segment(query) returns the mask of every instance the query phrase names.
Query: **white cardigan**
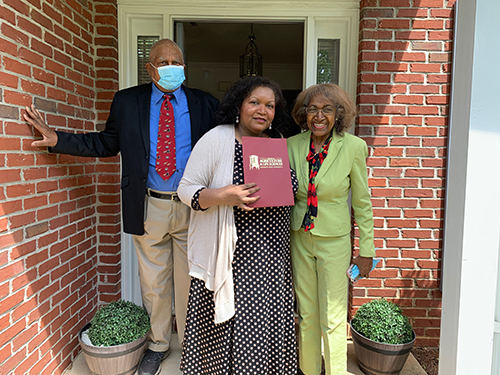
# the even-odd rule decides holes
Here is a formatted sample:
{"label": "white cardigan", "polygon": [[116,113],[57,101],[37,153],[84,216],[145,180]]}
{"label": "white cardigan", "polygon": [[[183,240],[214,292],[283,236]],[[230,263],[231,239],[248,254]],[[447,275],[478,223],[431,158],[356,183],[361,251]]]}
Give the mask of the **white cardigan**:
{"label": "white cardigan", "polygon": [[[234,301],[234,284],[232,270],[232,262],[237,239],[233,207],[228,205],[218,205],[211,207],[204,211],[192,211],[190,221],[188,235],[188,252],[189,272],[190,276],[203,280],[207,289],[214,292],[215,315],[214,320],[217,324],[228,320],[235,314]],[[201,188],[219,188],[233,184],[235,125],[220,125],[205,134],[196,144],[192,152],[177,191],[182,202],[191,207],[191,202],[194,194]]]}

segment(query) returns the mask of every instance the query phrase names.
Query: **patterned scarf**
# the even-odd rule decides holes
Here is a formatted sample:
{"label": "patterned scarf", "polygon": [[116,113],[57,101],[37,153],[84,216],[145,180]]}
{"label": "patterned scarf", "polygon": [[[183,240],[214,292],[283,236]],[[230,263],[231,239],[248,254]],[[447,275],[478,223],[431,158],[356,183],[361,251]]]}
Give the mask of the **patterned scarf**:
{"label": "patterned scarf", "polygon": [[309,163],[310,177],[309,175],[308,193],[307,202],[308,208],[303,221],[303,225],[306,232],[314,228],[314,218],[317,217],[318,207],[318,203],[315,184],[315,178],[318,173],[321,166],[328,153],[328,151],[332,137],[330,136],[324,144],[319,152],[315,153],[314,143],[311,136],[310,145],[310,151],[306,158]]}

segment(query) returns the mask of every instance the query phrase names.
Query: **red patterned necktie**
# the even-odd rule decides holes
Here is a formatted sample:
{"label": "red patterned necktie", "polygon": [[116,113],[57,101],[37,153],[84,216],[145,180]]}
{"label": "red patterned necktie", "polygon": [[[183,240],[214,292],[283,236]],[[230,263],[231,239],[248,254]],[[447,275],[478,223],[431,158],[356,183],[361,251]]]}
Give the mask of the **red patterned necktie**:
{"label": "red patterned necktie", "polygon": [[156,156],[156,164],[155,169],[162,178],[164,180],[168,180],[175,171],[176,167],[175,131],[174,116],[172,104],[170,100],[174,96],[170,94],[163,94],[164,100],[161,106],[158,133]]}

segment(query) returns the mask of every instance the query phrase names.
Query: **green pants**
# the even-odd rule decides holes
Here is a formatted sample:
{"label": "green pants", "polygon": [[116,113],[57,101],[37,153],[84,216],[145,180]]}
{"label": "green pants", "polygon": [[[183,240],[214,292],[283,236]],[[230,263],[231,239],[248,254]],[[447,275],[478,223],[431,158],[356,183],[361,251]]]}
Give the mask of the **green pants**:
{"label": "green pants", "polygon": [[347,347],[346,328],[348,289],[348,281],[346,273],[350,263],[351,253],[350,234],[339,237],[321,237],[302,230],[296,231],[291,231],[291,253],[293,276],[299,319],[299,367],[305,375],[318,375],[321,371],[322,348],[321,341],[323,336],[326,375],[346,375]]}

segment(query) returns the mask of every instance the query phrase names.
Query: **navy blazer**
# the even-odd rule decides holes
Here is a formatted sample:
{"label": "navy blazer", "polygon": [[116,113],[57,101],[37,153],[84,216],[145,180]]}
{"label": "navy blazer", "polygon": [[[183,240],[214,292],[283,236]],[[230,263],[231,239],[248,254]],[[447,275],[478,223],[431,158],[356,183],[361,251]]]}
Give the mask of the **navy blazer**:
{"label": "navy blazer", "polygon": [[[102,131],[83,134],[75,134],[57,131],[58,141],[56,147],[48,148],[51,152],[68,154],[76,156],[101,157],[115,156],[121,153],[122,174],[121,181],[123,228],[126,233],[140,235],[144,234],[144,209],[148,172],[149,155],[150,151],[149,125],[150,107],[152,84],[148,83],[118,91],[114,97],[105,127]],[[184,87],[188,102],[190,116],[192,147],[203,134],[214,127],[214,113],[220,103],[216,98],[200,90]]]}

